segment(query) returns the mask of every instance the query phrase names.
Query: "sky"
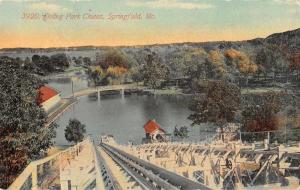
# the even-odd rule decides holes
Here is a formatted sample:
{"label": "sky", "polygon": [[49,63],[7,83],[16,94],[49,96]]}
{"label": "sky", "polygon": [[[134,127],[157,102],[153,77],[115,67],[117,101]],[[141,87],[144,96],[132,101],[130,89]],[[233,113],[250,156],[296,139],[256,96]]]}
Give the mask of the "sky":
{"label": "sky", "polygon": [[27,47],[39,48],[56,47],[83,46],[87,45],[104,46],[159,44],[184,42],[229,41],[244,40],[267,36],[274,33],[300,28],[300,0],[0,0],[0,48]]}

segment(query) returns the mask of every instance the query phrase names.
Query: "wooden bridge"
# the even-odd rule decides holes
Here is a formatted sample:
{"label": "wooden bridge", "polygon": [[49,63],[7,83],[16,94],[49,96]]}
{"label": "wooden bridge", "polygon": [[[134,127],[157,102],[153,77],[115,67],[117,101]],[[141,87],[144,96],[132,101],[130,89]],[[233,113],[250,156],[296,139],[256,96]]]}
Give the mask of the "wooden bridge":
{"label": "wooden bridge", "polygon": [[110,91],[119,91],[122,96],[123,99],[125,90],[134,89],[142,89],[145,87],[134,85],[136,84],[128,84],[126,85],[114,85],[106,86],[92,87],[80,90],[75,92],[70,96],[66,98],[63,98],[61,102],[61,105],[57,107],[57,109],[50,113],[49,114],[46,122],[46,126],[48,126],[59,118],[64,112],[68,110],[68,108],[77,102],[77,98],[83,96],[95,93],[97,93],[98,97],[98,100],[100,100],[100,98],[101,92]]}
{"label": "wooden bridge", "polygon": [[125,84],[123,85],[116,85],[102,86],[92,87],[80,90],[73,93],[72,97],[77,97],[75,98],[82,96],[88,95],[94,93],[98,93],[98,97],[100,97],[101,92],[108,91],[120,91],[121,95],[124,96],[124,91],[127,89],[143,89],[143,87],[142,86],[138,86],[134,84]]}

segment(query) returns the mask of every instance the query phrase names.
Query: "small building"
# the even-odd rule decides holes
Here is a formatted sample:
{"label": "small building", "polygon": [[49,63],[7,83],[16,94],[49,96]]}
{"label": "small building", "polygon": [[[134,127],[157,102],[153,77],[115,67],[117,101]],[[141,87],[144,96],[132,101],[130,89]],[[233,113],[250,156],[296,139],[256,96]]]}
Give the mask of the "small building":
{"label": "small building", "polygon": [[149,120],[144,126],[145,134],[146,132],[146,138],[142,141],[147,142],[162,142],[166,141],[166,134],[165,130],[161,128],[159,124],[154,120]]}
{"label": "small building", "polygon": [[61,100],[60,94],[54,89],[48,86],[43,86],[39,88],[38,92],[39,94],[37,102],[38,102],[38,105],[42,106],[46,112],[48,112],[52,109],[58,105]]}

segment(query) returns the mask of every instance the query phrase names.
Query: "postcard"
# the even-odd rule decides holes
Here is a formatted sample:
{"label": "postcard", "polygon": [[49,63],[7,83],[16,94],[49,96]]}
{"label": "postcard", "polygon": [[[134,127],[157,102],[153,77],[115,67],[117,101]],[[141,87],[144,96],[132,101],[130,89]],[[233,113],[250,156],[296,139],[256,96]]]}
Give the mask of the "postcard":
{"label": "postcard", "polygon": [[300,0],[0,0],[0,189],[17,190],[120,190],[124,189],[141,190],[207,190],[300,189]]}

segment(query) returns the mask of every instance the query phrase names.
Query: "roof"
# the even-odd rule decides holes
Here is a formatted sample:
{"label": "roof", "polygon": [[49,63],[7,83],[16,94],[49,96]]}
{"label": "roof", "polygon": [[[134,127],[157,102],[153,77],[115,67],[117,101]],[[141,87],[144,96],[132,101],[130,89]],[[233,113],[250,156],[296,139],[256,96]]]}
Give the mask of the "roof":
{"label": "roof", "polygon": [[158,123],[157,124],[154,120],[150,120],[144,125],[144,129],[146,133],[152,133],[157,130],[159,130],[163,132],[165,132],[164,129],[161,128]]}
{"label": "roof", "polygon": [[37,101],[39,105],[43,103],[53,97],[59,94],[57,91],[52,88],[51,88],[47,86],[43,86],[41,87],[40,87],[38,91],[39,95],[37,96],[39,96]]}

